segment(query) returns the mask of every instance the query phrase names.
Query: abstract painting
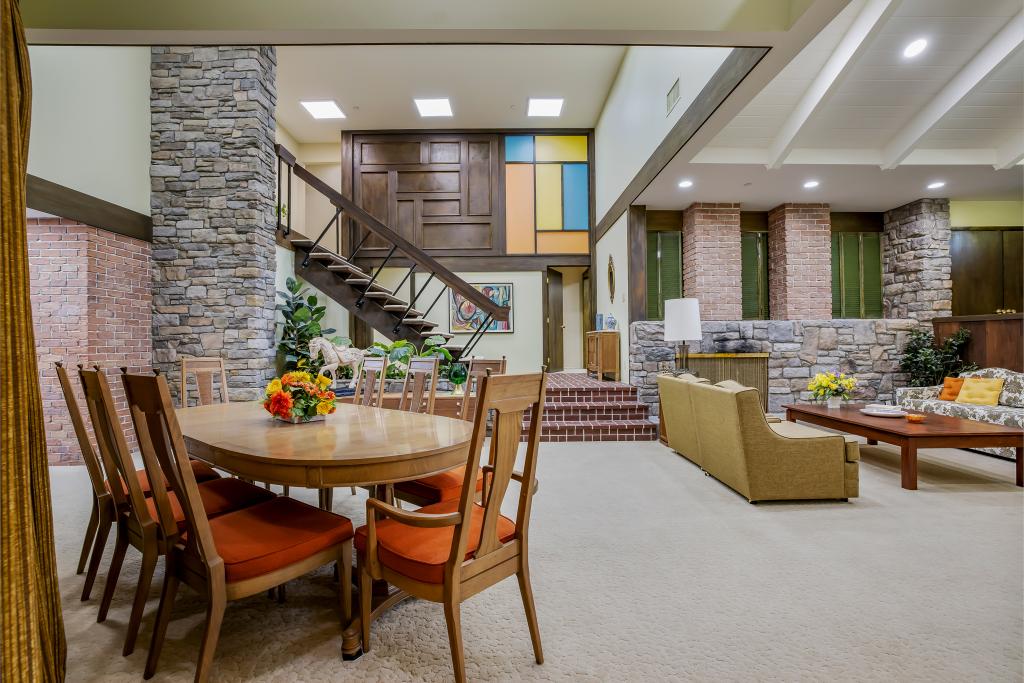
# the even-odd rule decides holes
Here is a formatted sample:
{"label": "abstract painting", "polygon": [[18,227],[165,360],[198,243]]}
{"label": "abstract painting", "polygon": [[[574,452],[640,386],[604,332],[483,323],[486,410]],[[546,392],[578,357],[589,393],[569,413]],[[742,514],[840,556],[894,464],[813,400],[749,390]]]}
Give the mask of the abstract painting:
{"label": "abstract painting", "polygon": [[[473,333],[484,321],[487,316],[486,312],[480,309],[473,303],[467,300],[461,295],[450,290],[450,332],[454,334],[462,334]],[[510,311],[509,319],[505,321],[492,320],[484,332],[491,333],[513,333],[512,306],[513,287],[512,283],[488,283],[471,285],[498,305],[509,307]]]}

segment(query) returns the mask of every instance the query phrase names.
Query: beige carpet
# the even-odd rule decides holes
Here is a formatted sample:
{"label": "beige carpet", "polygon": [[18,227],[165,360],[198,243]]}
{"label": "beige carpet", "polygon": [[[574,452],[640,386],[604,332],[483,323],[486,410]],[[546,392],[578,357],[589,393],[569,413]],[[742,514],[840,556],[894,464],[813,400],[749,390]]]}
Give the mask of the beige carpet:
{"label": "beige carpet", "polygon": [[[531,541],[533,578],[547,663],[535,665],[515,580],[510,580],[468,601],[462,609],[468,673],[471,680],[697,681],[781,680],[1020,681],[1022,676],[1022,490],[1013,485],[1013,463],[961,451],[923,451],[918,492],[899,488],[898,457],[892,450],[866,452],[860,471],[862,497],[851,503],[750,504],[657,443],[551,444],[543,444]],[[215,662],[213,681],[445,681],[452,677],[442,609],[426,602],[406,602],[373,627],[374,650],[355,662],[342,662],[333,583],[327,571],[289,584],[288,602],[282,606],[258,596],[229,605]],[[139,558],[131,550],[108,621],[95,624],[97,595],[87,604],[78,600],[83,578],[73,574],[88,511],[85,470],[52,468],[70,681],[139,681],[163,572],[159,572],[136,652],[126,659],[119,654]],[[192,680],[204,605],[191,590],[181,590],[156,680]],[[364,499],[337,491],[335,510],[361,520]]]}

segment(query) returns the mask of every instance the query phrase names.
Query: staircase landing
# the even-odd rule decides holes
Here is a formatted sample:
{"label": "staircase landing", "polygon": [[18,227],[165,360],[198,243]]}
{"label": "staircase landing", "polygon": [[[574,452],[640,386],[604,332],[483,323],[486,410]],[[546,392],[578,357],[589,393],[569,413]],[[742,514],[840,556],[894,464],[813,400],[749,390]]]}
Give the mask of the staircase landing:
{"label": "staircase landing", "polygon": [[583,373],[552,373],[548,375],[547,395],[543,418],[542,441],[551,442],[586,441],[651,441],[657,438],[657,426],[648,420],[648,407],[637,399],[637,388],[622,383],[599,381]]}

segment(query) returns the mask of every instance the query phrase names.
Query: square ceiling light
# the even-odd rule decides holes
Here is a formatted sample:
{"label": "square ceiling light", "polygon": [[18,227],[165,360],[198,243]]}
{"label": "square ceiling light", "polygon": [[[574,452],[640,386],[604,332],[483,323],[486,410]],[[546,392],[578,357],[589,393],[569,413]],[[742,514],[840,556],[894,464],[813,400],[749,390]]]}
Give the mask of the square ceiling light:
{"label": "square ceiling light", "polygon": [[564,100],[561,98],[530,98],[528,102],[528,116],[533,117],[558,117],[560,115]]}
{"label": "square ceiling light", "polygon": [[301,101],[302,106],[316,119],[342,119],[346,118],[344,114],[335,101],[330,100],[326,101]]}
{"label": "square ceiling light", "polygon": [[449,117],[453,116],[452,110],[448,98],[435,98],[431,99],[413,99],[421,117]]}

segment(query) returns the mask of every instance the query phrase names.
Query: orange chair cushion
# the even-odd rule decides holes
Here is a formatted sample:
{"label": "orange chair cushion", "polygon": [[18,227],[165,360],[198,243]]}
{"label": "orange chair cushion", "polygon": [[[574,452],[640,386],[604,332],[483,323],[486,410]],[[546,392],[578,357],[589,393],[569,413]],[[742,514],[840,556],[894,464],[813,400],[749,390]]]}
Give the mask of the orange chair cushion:
{"label": "orange chair cushion", "polygon": [[942,388],[938,396],[939,400],[950,401],[955,401],[960,392],[965,380],[964,378],[956,377],[945,377]]}
{"label": "orange chair cushion", "polygon": [[[414,527],[386,517],[376,523],[379,561],[385,566],[414,580],[429,583],[444,583],[444,566],[451,552],[455,527],[425,528]],[[471,508],[470,530],[465,559],[469,559],[478,549],[485,509],[475,502]],[[429,514],[440,514],[458,511],[458,500],[450,500],[421,508],[417,512]],[[503,543],[512,539],[516,533],[515,523],[502,515],[498,521],[497,530],[499,538]],[[361,526],[356,530],[355,545],[360,554],[366,551],[367,526]]]}
{"label": "orange chair cushion", "polygon": [[[411,496],[430,504],[459,499],[465,477],[465,465],[441,473],[416,480],[398,483],[394,485],[396,492],[407,493]],[[481,491],[483,486],[483,471],[479,469],[476,481],[476,491]]]}
{"label": "orange chair cushion", "polygon": [[[203,506],[208,517],[217,516],[271,500],[277,496],[273,492],[238,479],[227,477],[201,483],[198,487]],[[173,492],[169,492],[168,497],[173,517],[180,531],[185,528],[185,515],[178,498]],[[152,519],[159,520],[154,498],[148,497],[145,501]]]}
{"label": "orange chair cushion", "polygon": [[279,496],[270,501],[211,519],[210,526],[217,550],[224,563],[227,582],[234,582],[263,575],[303,560],[315,554],[352,538],[353,528],[350,519],[317,508],[284,496]]}
{"label": "orange chair cushion", "polygon": [[[189,460],[194,475],[198,483],[221,478],[220,474],[207,464],[196,460]],[[140,469],[136,473],[141,488],[144,495],[148,496],[152,494],[152,487],[145,469]],[[128,495],[128,488],[125,484],[124,489],[125,495]],[[167,483],[167,490],[171,488],[169,483]],[[109,480],[106,484],[109,491]]]}

